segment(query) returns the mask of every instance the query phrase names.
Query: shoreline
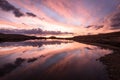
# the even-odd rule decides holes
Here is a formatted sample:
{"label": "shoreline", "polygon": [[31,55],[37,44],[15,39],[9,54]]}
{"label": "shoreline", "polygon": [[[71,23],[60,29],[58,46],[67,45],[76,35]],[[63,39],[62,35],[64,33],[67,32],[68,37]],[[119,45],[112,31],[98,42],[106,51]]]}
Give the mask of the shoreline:
{"label": "shoreline", "polygon": [[120,80],[120,47],[116,46],[109,45],[99,44],[101,43],[96,43],[82,42],[78,41],[81,43],[83,43],[93,45],[98,46],[105,49],[109,49],[113,51],[112,53],[104,56],[97,59],[98,60],[103,63],[106,67],[107,72],[108,74],[108,78],[109,76],[110,80]]}
{"label": "shoreline", "polygon": [[113,53],[109,54],[104,56],[99,59],[103,64],[107,66],[106,69],[108,73],[109,78],[112,80],[120,80],[120,50],[116,51],[117,50],[113,50]]}
{"label": "shoreline", "polygon": [[94,35],[80,36],[76,36],[72,38],[69,39],[71,40],[82,43],[93,45],[98,46],[102,48],[109,49],[113,51],[112,53],[104,56],[98,59],[99,60],[105,65],[106,65],[106,69],[108,73],[109,78],[112,80],[120,80],[120,31],[118,32],[109,33],[103,34]]}
{"label": "shoreline", "polygon": [[102,48],[109,49],[113,51],[112,53],[99,58],[100,59],[96,59],[100,61],[104,64],[105,66],[106,64],[106,68],[108,75],[108,76],[110,79],[111,80],[120,80],[120,47],[116,46],[106,45],[98,43],[94,43],[82,42],[83,43],[93,45],[98,46]]}

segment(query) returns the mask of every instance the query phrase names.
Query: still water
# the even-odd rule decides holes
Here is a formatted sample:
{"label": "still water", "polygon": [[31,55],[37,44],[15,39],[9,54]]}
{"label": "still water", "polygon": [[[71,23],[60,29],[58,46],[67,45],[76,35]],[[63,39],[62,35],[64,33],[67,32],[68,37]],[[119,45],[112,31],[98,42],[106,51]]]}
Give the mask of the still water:
{"label": "still water", "polygon": [[72,41],[56,40],[27,40],[29,41],[17,42],[8,42],[0,43],[0,80],[109,80],[105,67],[98,59],[103,56],[111,53],[112,51],[108,49],[104,49],[97,46],[90,45],[76,42]]}

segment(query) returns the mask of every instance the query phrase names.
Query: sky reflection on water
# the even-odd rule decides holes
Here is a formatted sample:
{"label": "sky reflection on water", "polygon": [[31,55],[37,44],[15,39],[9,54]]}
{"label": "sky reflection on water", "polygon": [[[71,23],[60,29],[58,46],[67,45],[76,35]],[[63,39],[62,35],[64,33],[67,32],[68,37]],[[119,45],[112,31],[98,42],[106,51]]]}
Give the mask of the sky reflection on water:
{"label": "sky reflection on water", "polygon": [[[50,40],[42,41],[37,40],[33,41],[15,42],[11,42],[1,43],[0,46],[0,68],[4,66],[5,64],[10,63],[14,64],[17,58],[20,58],[26,60],[16,68],[12,70],[12,71],[1,77],[0,76],[0,80],[82,80],[108,80],[108,77],[106,73],[105,66],[100,62],[95,59],[97,59],[112,52],[111,50],[103,49],[99,47],[91,45],[84,44],[70,41],[64,41],[53,40],[55,41]],[[28,63],[28,60],[33,58],[37,59],[36,60],[32,62]]]}

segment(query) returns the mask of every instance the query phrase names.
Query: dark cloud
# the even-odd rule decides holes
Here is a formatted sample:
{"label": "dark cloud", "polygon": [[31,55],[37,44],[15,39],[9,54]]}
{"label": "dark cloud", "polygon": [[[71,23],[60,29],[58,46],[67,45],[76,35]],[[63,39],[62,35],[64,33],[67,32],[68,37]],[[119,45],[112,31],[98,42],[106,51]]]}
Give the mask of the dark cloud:
{"label": "dark cloud", "polygon": [[93,26],[90,25],[85,28],[91,28]]}
{"label": "dark cloud", "polygon": [[113,30],[114,29],[120,29],[120,11],[116,13],[111,17],[110,22],[110,24]]}
{"label": "dark cloud", "polygon": [[85,28],[94,28],[96,30],[100,29],[104,27],[104,25],[90,25]]}
{"label": "dark cloud", "polygon": [[29,16],[36,17],[36,15],[32,13],[28,12],[25,13]]}
{"label": "dark cloud", "polygon": [[31,34],[35,35],[33,34],[38,35],[54,35],[67,34],[74,34],[72,33],[65,32],[57,31],[43,31],[43,30],[39,28],[40,29],[32,29],[28,30],[22,29],[23,30],[13,29],[14,30],[8,29],[0,29],[1,34],[2,33],[9,34]]}
{"label": "dark cloud", "polygon": [[22,13],[17,9],[12,12],[14,13],[16,17],[20,17],[25,15]]}
{"label": "dark cloud", "polygon": [[96,30],[100,29],[104,27],[104,25],[98,25],[100,26],[96,26]]}
{"label": "dark cloud", "polygon": [[0,0],[0,8],[5,11],[12,11],[16,17],[20,17],[25,15],[21,12],[20,11],[19,9],[15,7],[6,0]]}

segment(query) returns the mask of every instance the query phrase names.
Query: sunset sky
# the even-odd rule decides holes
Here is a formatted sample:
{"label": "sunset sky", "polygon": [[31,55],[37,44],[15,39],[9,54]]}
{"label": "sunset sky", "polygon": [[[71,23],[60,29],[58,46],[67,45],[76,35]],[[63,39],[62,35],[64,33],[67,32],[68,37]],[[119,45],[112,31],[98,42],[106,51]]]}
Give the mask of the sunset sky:
{"label": "sunset sky", "polygon": [[39,28],[44,31],[56,31],[72,33],[79,35],[88,34],[101,33],[105,32],[118,31],[120,30],[120,0],[0,0],[0,29],[35,29]]}

